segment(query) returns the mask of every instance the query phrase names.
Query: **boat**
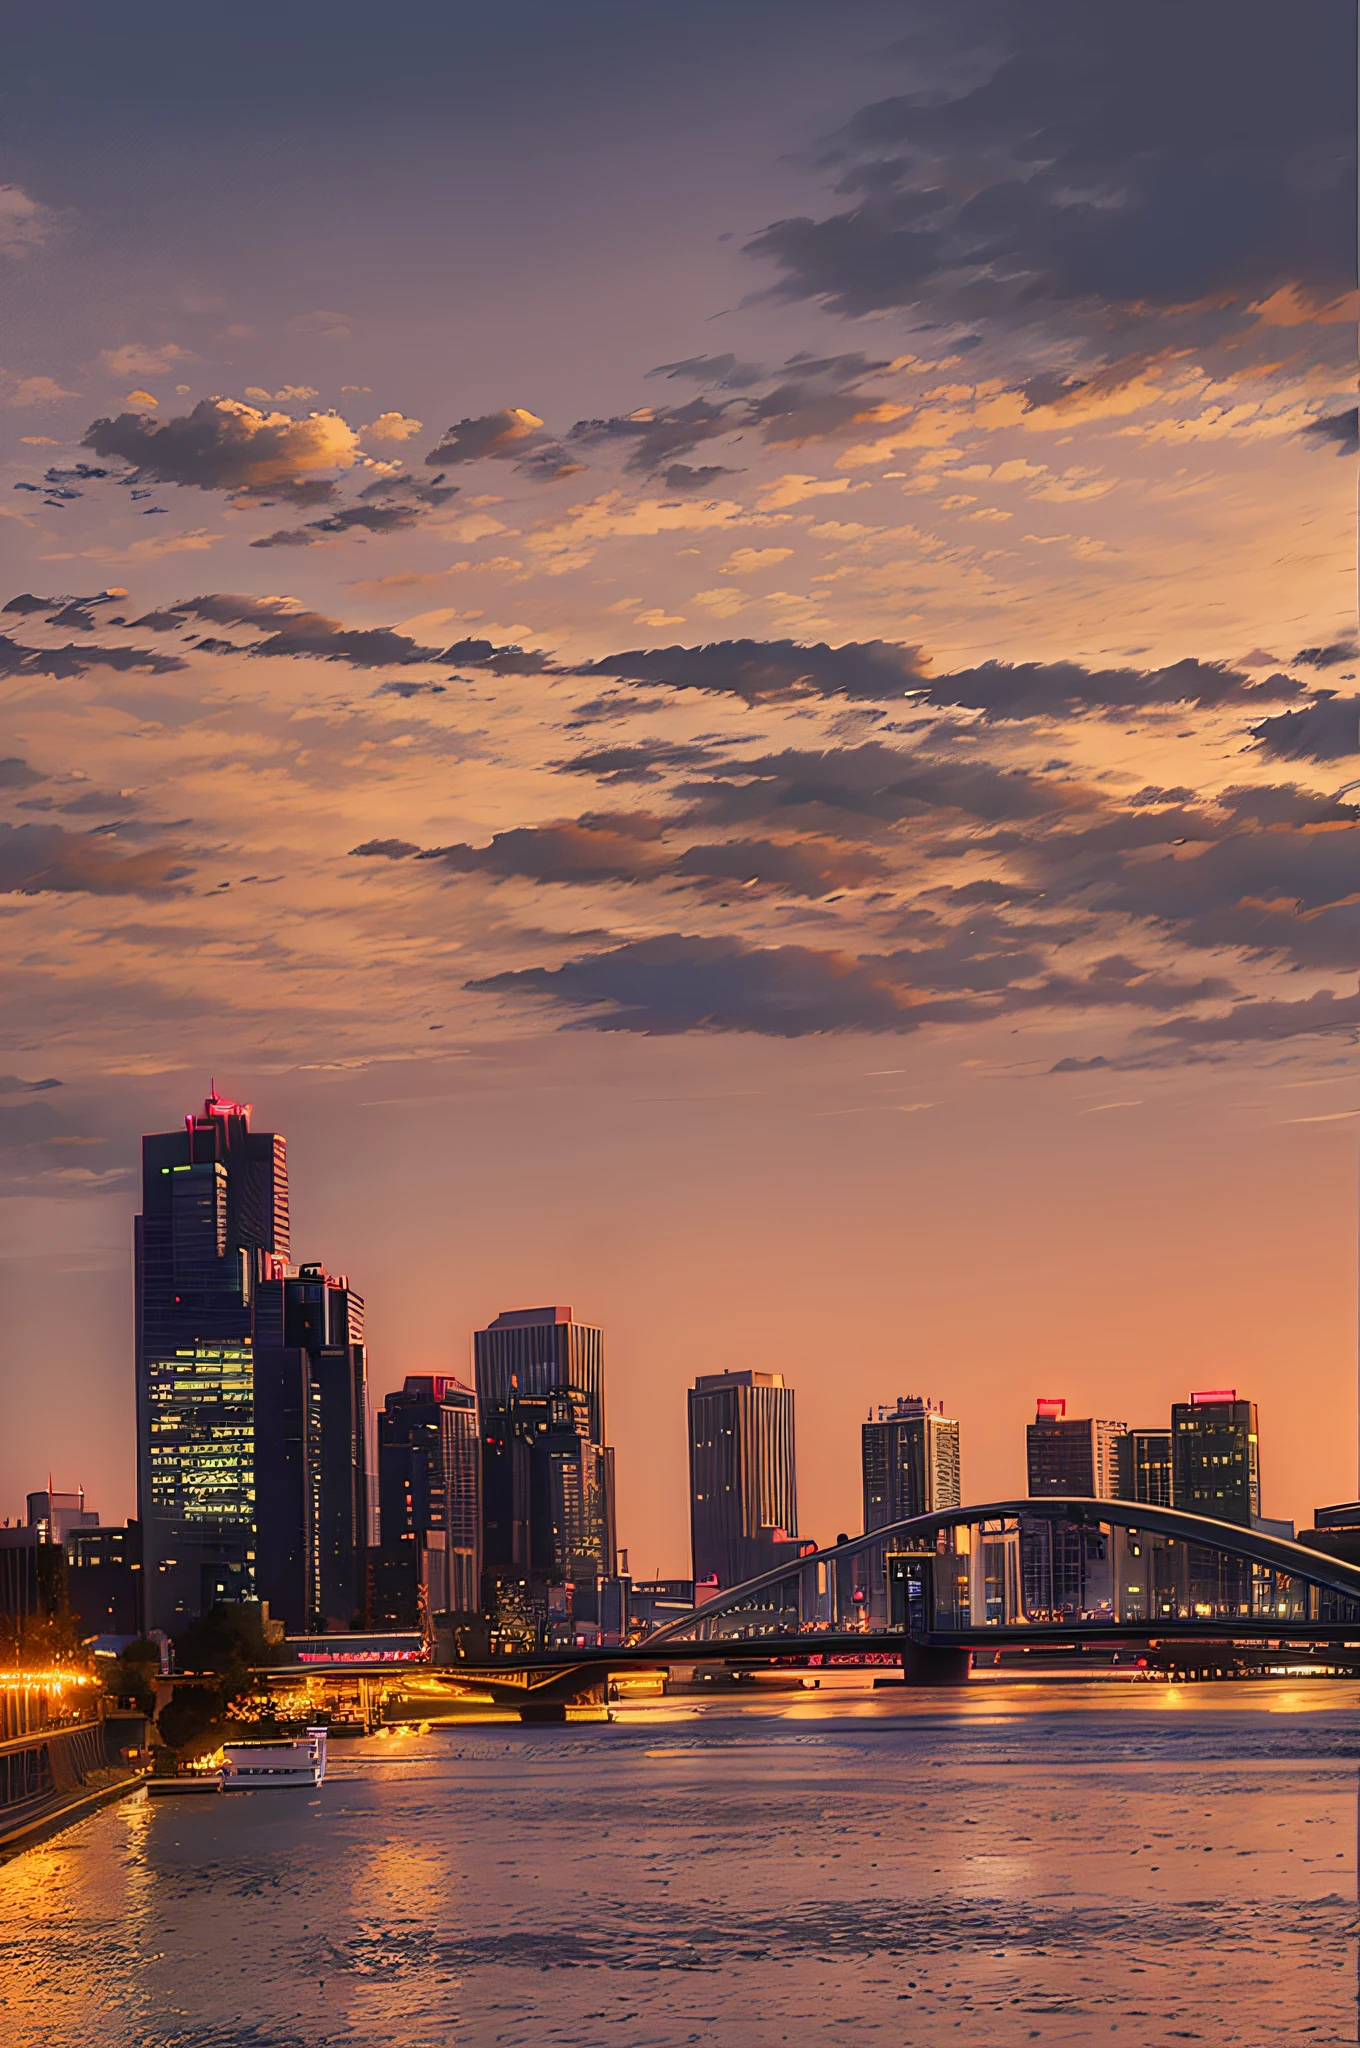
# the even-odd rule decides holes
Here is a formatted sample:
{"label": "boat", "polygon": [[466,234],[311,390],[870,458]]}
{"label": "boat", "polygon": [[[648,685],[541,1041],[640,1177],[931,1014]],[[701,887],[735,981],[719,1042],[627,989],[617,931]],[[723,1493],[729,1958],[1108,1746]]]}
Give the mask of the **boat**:
{"label": "boat", "polygon": [[224,1785],[227,1790],[280,1789],[299,1786],[313,1788],[323,1783],[326,1767],[327,1729],[313,1726],[302,1737],[291,1740],[249,1740],[224,1744]]}
{"label": "boat", "polygon": [[149,1796],[182,1795],[213,1795],[222,1793],[224,1785],[224,1773],[221,1767],[199,1768],[188,1766],[171,1771],[153,1772],[144,1782]]}

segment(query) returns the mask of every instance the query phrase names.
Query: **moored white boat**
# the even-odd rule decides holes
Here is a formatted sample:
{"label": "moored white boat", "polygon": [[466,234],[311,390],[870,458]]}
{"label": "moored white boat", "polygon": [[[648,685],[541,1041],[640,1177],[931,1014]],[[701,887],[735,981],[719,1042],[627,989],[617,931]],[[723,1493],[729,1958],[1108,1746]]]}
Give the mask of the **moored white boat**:
{"label": "moored white boat", "polygon": [[308,1728],[303,1737],[294,1740],[233,1742],[223,1745],[225,1789],[284,1789],[297,1786],[314,1787],[320,1785],[325,1776],[327,1731],[324,1727]]}

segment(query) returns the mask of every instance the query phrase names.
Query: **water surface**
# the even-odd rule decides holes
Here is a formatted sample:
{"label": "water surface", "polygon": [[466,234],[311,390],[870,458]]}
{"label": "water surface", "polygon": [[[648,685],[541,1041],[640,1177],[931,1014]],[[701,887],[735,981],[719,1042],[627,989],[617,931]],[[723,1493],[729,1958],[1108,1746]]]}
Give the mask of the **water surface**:
{"label": "water surface", "polygon": [[8,2048],[428,2048],[447,2043],[745,2047],[863,2041],[998,2048],[1024,2043],[1356,2044],[1356,1800],[1360,1687],[1340,1683],[1026,1686],[984,1682],[946,1693],[874,1693],[859,1678],[831,1681],[820,1694],[660,1701],[622,1708],[613,1725],[534,1729],[499,1723],[336,1745],[321,1789],[150,1803],[140,1794],[0,1868],[0,2042]]}

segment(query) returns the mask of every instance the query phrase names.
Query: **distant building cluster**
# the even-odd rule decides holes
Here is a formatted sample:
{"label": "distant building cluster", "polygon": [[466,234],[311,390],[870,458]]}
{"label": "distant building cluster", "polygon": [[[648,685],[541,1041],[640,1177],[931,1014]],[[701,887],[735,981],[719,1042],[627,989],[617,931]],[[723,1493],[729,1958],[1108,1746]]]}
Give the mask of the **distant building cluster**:
{"label": "distant building cluster", "polygon": [[[777,1371],[701,1373],[687,1395],[691,1577],[634,1581],[617,1541],[614,1452],[606,1437],[604,1332],[561,1304],[506,1310],[474,1335],[472,1385],[450,1374],[410,1374],[371,1417],[362,1295],[322,1263],[292,1263],[285,1139],[250,1129],[250,1108],[212,1094],[182,1128],[143,1139],[141,1213],[135,1222],[137,1518],[106,1528],[81,1493],[32,1492],[23,1525],[0,1527],[0,1614],[15,1620],[69,1608],[90,1637],[172,1636],[220,1602],[261,1601],[272,1631],[299,1640],[418,1630],[458,1656],[632,1641],[732,1587],[788,1566],[817,1548],[798,1528],[794,1390]],[[1257,1406],[1223,1388],[1193,1393],[1155,1428],[1067,1415],[1065,1400],[1040,1399],[1025,1439],[1029,1498],[1139,1500],[1286,1537],[1294,1528],[1262,1517]],[[860,1428],[865,1533],[962,1506],[960,1427],[935,1400],[911,1394],[871,1412]],[[1099,1528],[1049,1517],[1020,1532],[1002,1564],[1030,1616],[1100,1612],[1106,1560]],[[840,1606],[876,1624],[906,1619],[919,1572],[904,1549],[896,1579],[864,1584],[847,1558]],[[1360,1562],[1360,1503],[1322,1510],[1302,1542]]]}

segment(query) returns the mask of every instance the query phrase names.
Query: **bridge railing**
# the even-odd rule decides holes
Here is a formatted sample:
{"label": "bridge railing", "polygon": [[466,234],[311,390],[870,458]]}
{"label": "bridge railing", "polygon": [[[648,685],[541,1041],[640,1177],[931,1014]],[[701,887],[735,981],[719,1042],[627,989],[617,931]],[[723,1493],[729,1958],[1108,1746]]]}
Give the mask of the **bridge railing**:
{"label": "bridge railing", "polygon": [[648,1643],[671,1646],[819,1634],[930,1635],[1055,1624],[1090,1630],[1104,1625],[1211,1624],[1360,1624],[1360,1570],[1271,1534],[1136,1502],[1055,1500],[1015,1502],[941,1512],[870,1533],[723,1592],[654,1634]]}

